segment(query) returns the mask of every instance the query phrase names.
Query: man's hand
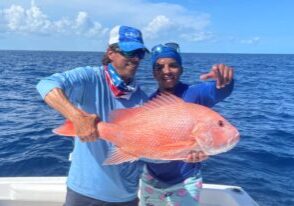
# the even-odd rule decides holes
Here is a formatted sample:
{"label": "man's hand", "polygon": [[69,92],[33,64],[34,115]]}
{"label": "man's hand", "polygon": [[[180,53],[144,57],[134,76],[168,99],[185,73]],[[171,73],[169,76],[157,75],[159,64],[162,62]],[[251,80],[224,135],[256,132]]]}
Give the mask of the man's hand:
{"label": "man's hand", "polygon": [[211,79],[215,79],[216,81],[216,87],[219,89],[224,87],[232,81],[234,74],[234,69],[223,64],[215,64],[217,65],[213,65],[210,72],[202,75],[201,74],[200,79],[204,80]]}
{"label": "man's hand", "polygon": [[86,142],[96,141],[98,139],[99,135],[99,133],[97,125],[100,120],[100,119],[97,115],[93,114],[89,114],[85,112],[81,111],[80,112],[73,120],[74,127],[77,135],[81,140],[81,141]]}
{"label": "man's hand", "polygon": [[191,151],[188,156],[186,160],[184,160],[185,162],[192,163],[200,162],[205,160],[209,157],[206,154],[200,151],[201,152]]}

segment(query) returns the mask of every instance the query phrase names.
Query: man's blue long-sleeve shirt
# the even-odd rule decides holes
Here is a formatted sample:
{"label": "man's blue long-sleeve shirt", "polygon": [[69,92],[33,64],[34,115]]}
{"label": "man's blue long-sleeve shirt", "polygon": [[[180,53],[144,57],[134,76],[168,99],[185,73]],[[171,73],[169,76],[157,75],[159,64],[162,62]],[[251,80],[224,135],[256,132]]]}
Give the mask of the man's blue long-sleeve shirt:
{"label": "man's blue long-sleeve shirt", "polygon": [[[102,165],[107,156],[108,152],[113,149],[113,145],[109,142],[100,139],[93,142],[81,142],[79,138],[74,138],[75,143],[72,155],[72,161],[67,181],[67,186],[79,194],[108,202],[125,202],[137,198],[138,182],[142,169],[142,164],[139,162],[129,163],[125,163],[118,165]],[[146,94],[139,88],[131,95],[130,99],[116,98],[108,85],[103,67],[81,67],[61,73],[57,73],[43,79],[38,83],[37,88],[43,99],[52,89],[57,88],[62,89],[71,103],[87,112],[99,115],[102,121],[108,121],[108,116],[111,111],[117,109],[121,109],[133,107],[143,104],[147,99]]]}

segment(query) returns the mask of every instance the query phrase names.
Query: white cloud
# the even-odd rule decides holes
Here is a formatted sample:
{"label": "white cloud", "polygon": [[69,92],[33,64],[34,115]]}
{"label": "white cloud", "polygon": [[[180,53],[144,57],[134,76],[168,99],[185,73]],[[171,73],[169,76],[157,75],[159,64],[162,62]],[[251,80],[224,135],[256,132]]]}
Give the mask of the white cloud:
{"label": "white cloud", "polygon": [[90,18],[87,12],[79,12],[75,20],[74,21],[74,25],[73,23],[72,27],[76,33],[77,34],[83,34],[89,37],[99,35],[97,34],[101,34],[104,35],[108,30],[107,28],[103,28],[101,24],[98,22],[93,22]]}
{"label": "white cloud", "polygon": [[143,28],[143,32],[146,38],[157,39],[155,38],[167,39],[165,38],[174,39],[180,39],[188,41],[202,41],[207,40],[212,38],[212,33],[206,30],[210,22],[209,20],[209,16],[194,17],[190,16],[183,16],[177,17],[179,16],[172,15],[168,17],[163,15],[157,16],[148,23],[146,27]]}
{"label": "white cloud", "polygon": [[[79,1],[81,0],[74,0],[70,3],[66,2],[58,2],[56,0],[42,2],[47,6],[42,9],[33,2],[31,2],[30,8],[14,4],[7,8],[0,11],[0,15],[5,21],[2,26],[8,32],[12,32],[24,34],[62,35],[80,35],[88,37],[102,37],[110,30],[107,28],[119,24],[135,26],[142,29],[145,39],[155,41],[161,41],[165,39],[185,40],[194,41],[200,41],[207,40],[208,34],[207,28],[210,23],[210,16],[207,14],[201,14],[194,11],[192,12],[181,6],[176,4],[162,3],[151,3],[141,0],[129,0],[121,1],[117,0],[99,1],[94,2],[89,0]],[[56,9],[51,13],[51,17],[46,14],[43,9],[49,10],[48,7]],[[65,13],[65,16],[56,16],[56,13],[61,14]],[[75,17],[72,17],[73,10],[76,14]],[[75,9],[80,7],[80,10]]]}
{"label": "white cloud", "polygon": [[167,31],[167,30],[172,28],[173,25],[169,18],[163,15],[158,15],[160,16],[157,16],[149,22],[147,26],[142,30],[145,36],[145,38],[150,38],[152,39],[157,37],[163,32]]}
{"label": "white cloud", "polygon": [[82,29],[86,29],[91,26],[91,22],[89,18],[87,13],[85,12],[79,12],[75,20],[75,27],[78,28]]}
{"label": "white cloud", "polygon": [[201,32],[197,32],[193,34],[181,34],[181,37],[186,40],[188,41],[192,41],[196,42],[208,40],[212,39],[214,35],[210,32],[206,32],[200,31]]}
{"label": "white cloud", "polygon": [[0,10],[0,32],[3,33],[4,33],[6,25],[5,21],[3,17],[3,12],[4,11]]}
{"label": "white cloud", "polygon": [[104,35],[108,30],[107,28],[103,28],[99,22],[92,21],[89,16],[87,12],[79,11],[76,18],[72,20],[67,18],[61,18],[60,20],[52,21],[32,0],[30,8],[26,9],[19,5],[12,5],[8,8],[0,11],[0,16],[3,19],[2,26],[7,32],[12,32],[24,34],[36,34],[55,35],[62,34],[73,35],[71,34],[79,35],[83,35],[89,37],[94,37]]}
{"label": "white cloud", "polygon": [[260,42],[261,38],[259,37],[252,37],[254,38],[240,40],[240,43],[245,44],[258,44],[256,43]]}
{"label": "white cloud", "polygon": [[[161,3],[160,1],[138,0],[109,0],[105,1],[81,0],[60,1],[58,0],[45,0],[33,2],[30,0],[11,0],[4,3],[0,3],[0,34],[3,38],[7,38],[6,45],[7,48],[21,48],[28,44],[25,48],[52,49],[78,50],[104,50],[107,45],[109,29],[116,25],[127,25],[136,27],[141,29],[147,47],[160,43],[170,41],[175,41],[184,47],[189,47],[195,42],[211,40],[214,36],[209,30],[211,19],[209,14],[199,12],[181,5],[183,3]],[[30,42],[26,43],[29,37]]]}
{"label": "white cloud", "polygon": [[27,10],[22,7],[18,5],[11,5],[10,8],[2,10],[3,19],[5,20],[6,24],[7,31],[13,32],[28,33],[35,33],[33,32],[42,33],[47,33],[50,28],[50,24],[51,24],[46,15],[44,15],[40,9],[32,2],[31,7],[32,8],[27,9]]}
{"label": "white cloud", "polygon": [[10,31],[14,31],[16,30],[20,28],[18,27],[24,23],[23,21],[25,13],[24,9],[21,6],[13,5],[8,9],[6,9],[1,12],[4,18],[2,19],[6,20],[8,29],[12,30]]}

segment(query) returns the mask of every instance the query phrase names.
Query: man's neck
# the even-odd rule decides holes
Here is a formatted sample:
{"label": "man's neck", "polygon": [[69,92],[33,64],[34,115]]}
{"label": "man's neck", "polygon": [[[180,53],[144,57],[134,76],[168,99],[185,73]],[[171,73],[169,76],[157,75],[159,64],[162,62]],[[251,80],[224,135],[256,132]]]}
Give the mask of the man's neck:
{"label": "man's neck", "polygon": [[129,84],[133,81],[133,78],[129,78],[125,77],[122,75],[121,74],[117,68],[116,68],[111,62],[108,66],[113,68],[118,75],[124,82],[124,83],[128,85]]}

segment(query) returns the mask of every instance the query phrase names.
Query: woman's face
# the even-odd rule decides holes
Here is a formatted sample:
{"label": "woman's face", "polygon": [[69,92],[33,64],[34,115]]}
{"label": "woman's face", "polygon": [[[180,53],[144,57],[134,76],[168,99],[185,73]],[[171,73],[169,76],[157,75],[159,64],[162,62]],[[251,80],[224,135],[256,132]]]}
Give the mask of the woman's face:
{"label": "woman's face", "polygon": [[175,59],[171,58],[161,58],[159,59],[158,59],[154,66],[153,71],[154,78],[157,80],[159,86],[159,90],[163,92],[163,91],[168,92],[173,91],[179,80],[182,73],[182,69],[181,65],[179,65]]}

